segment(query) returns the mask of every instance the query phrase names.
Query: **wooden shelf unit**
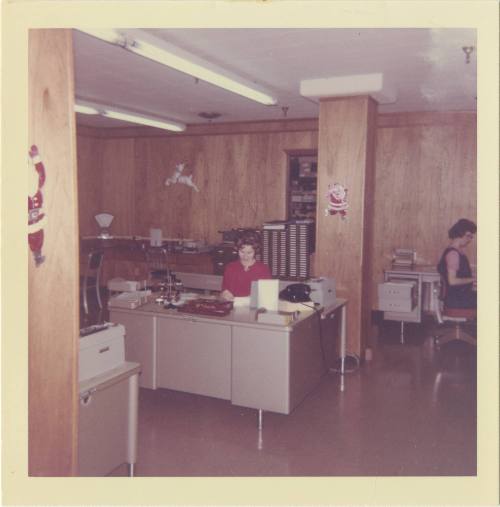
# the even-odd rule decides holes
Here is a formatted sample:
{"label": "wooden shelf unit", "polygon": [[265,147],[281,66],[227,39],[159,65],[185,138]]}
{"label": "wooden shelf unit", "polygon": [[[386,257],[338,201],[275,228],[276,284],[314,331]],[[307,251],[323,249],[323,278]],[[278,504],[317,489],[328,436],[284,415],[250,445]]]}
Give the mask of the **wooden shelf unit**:
{"label": "wooden shelf unit", "polygon": [[294,219],[316,219],[317,189],[317,150],[291,150],[287,152],[287,167],[288,173],[287,196],[287,217],[289,220]]}

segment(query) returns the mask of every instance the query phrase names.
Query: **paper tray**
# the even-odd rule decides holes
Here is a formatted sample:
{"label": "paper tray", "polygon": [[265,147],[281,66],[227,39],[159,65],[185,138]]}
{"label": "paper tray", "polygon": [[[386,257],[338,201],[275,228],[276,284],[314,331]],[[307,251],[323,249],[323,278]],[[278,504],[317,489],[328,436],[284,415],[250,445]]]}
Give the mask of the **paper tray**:
{"label": "paper tray", "polygon": [[121,308],[134,309],[146,303],[148,300],[149,291],[140,292],[138,291],[136,292],[125,292],[115,296],[110,297],[108,301],[108,307],[117,307]]}

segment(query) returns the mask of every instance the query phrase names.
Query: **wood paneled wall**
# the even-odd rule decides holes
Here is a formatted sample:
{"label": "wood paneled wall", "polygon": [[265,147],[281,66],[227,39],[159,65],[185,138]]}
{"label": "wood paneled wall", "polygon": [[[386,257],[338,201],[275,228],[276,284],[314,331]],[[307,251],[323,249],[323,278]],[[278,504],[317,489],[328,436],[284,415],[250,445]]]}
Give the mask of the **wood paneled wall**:
{"label": "wood paneled wall", "polygon": [[[88,143],[87,155],[79,153],[80,211],[81,235],[95,234],[97,229],[91,217],[99,211],[109,211],[116,216],[112,229],[114,234],[148,235],[150,227],[161,227],[165,236],[203,239],[211,243],[220,241],[219,230],[240,226],[256,226],[267,220],[285,218],[286,150],[318,148],[318,124],[309,120],[300,122],[283,122],[279,124],[245,124],[198,127],[181,135],[150,135],[148,130],[128,129],[129,137],[122,131],[101,131],[82,129],[78,144]],[[371,293],[372,307],[376,308],[376,284],[382,280],[384,267],[390,263],[392,250],[397,247],[416,248],[419,262],[434,264],[447,241],[447,230],[459,217],[476,219],[476,113],[433,113],[379,114],[375,146],[375,172],[373,181],[367,183],[373,204],[373,229],[364,232],[371,254],[371,266],[365,267],[372,277]],[[183,160],[188,163],[187,174],[194,173],[194,180],[200,188],[200,194],[183,185],[165,187],[163,181],[172,174],[176,163]],[[100,172],[94,181],[81,183],[95,177],[89,152],[102,153]],[[474,242],[469,247],[471,262],[476,259]],[[325,199],[321,187],[318,193],[319,199]]]}
{"label": "wood paneled wall", "polygon": [[[98,139],[87,137],[79,145],[93,144],[102,154],[101,174],[97,176],[91,166],[92,162],[81,157],[79,165],[81,236],[95,234],[97,228],[89,217],[100,211],[106,211],[116,216],[111,228],[114,235],[149,235],[150,227],[161,228],[164,237],[201,239],[213,244],[221,241],[219,230],[241,227],[259,226],[266,220],[286,218],[286,149],[315,149],[317,145],[317,131],[301,132],[244,133],[231,135],[203,135],[171,137],[106,138]],[[191,174],[200,191],[196,192],[190,187],[180,184],[165,186],[164,181],[174,173],[176,164],[182,161],[188,162],[184,173]],[[100,184],[99,198],[94,194]],[[82,182],[93,178],[95,183]]]}
{"label": "wood paneled wall", "polygon": [[[476,221],[477,190],[476,185],[476,115],[472,113],[416,113],[402,115],[380,115],[377,132],[376,149],[376,172],[375,189],[373,263],[374,283],[372,289],[373,299],[376,303],[376,282],[382,280],[384,267],[390,262],[393,249],[399,247],[417,249],[417,263],[435,265],[448,242],[447,230],[461,217]],[[467,253],[471,263],[476,264],[476,240],[468,246]]]}
{"label": "wood paneled wall", "polygon": [[79,211],[80,231],[86,231],[87,234],[96,234],[99,229],[94,217],[98,213],[104,211],[102,205],[103,184],[102,143],[97,139],[85,136],[78,136],[77,143],[78,185],[79,201],[78,199]]}
{"label": "wood paneled wall", "polygon": [[44,209],[47,219],[44,230],[45,239],[42,251],[46,261],[36,267],[30,252],[28,262],[29,306],[29,474],[33,476],[67,476],[76,474],[77,452],[78,392],[77,371],[79,327],[77,187],[74,112],[74,86],[71,30],[29,30],[29,144],[36,144],[46,168],[46,181],[43,187]]}

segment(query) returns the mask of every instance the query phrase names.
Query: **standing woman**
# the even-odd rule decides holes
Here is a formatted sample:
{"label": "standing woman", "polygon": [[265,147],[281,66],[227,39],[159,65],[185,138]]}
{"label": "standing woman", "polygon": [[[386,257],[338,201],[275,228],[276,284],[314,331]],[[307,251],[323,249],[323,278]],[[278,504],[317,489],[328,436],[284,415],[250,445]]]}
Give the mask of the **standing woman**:
{"label": "standing woman", "polygon": [[449,245],[444,251],[438,264],[437,268],[446,286],[446,295],[444,303],[446,308],[477,308],[477,293],[474,289],[474,280],[468,259],[464,252],[465,247],[472,241],[476,232],[477,228],[475,223],[466,219],[461,219],[449,229],[448,234],[451,241]]}
{"label": "standing woman", "polygon": [[251,290],[251,282],[261,279],[271,279],[271,274],[267,265],[256,260],[255,256],[260,250],[260,243],[255,234],[245,234],[237,241],[236,246],[238,251],[239,259],[228,263],[225,269],[223,279],[221,297],[226,300],[232,301],[236,297],[249,297]]}

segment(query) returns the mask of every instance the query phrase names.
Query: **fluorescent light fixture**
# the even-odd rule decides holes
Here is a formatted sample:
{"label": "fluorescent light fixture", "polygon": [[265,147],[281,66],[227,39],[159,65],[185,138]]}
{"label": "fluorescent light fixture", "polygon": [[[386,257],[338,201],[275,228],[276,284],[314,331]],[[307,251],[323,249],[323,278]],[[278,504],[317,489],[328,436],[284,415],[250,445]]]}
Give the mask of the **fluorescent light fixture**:
{"label": "fluorescent light fixture", "polygon": [[74,108],[75,112],[81,113],[82,114],[95,115],[100,114],[98,109],[94,107],[84,105],[75,103]]}
{"label": "fluorescent light fixture", "polygon": [[119,46],[129,51],[212,84],[265,105],[273,105],[277,104],[277,99],[255,84],[243,79],[196,56],[148,34],[140,30],[128,30],[126,34],[113,29],[108,30],[79,30],[105,41]]}
{"label": "fluorescent light fixture", "polygon": [[185,130],[185,125],[173,121],[156,119],[133,113],[116,111],[117,110],[105,109],[102,114],[103,116],[124,121],[141,124],[158,128],[180,132]]}
{"label": "fluorescent light fixture", "polygon": [[186,125],[175,121],[151,116],[125,110],[121,108],[117,108],[110,106],[101,105],[94,103],[85,102],[78,100],[75,104],[74,108],[75,112],[86,114],[98,114],[102,116],[128,122],[145,125],[167,130],[179,132],[186,130]]}
{"label": "fluorescent light fixture", "polygon": [[125,38],[118,30],[114,29],[108,29],[105,28],[101,29],[93,29],[79,30],[90,35],[94,37],[102,40],[112,44],[121,45],[125,45]]}

